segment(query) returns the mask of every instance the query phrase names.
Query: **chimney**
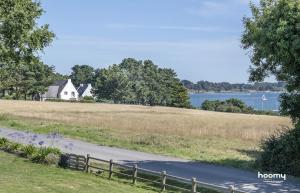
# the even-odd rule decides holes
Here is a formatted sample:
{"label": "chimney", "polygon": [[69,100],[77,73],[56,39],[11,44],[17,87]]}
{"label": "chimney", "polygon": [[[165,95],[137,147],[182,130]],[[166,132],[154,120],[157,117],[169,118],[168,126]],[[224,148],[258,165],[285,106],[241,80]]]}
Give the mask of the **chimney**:
{"label": "chimney", "polygon": [[71,79],[68,79],[68,83],[71,83]]}
{"label": "chimney", "polygon": [[80,84],[80,87],[83,87],[83,84]]}
{"label": "chimney", "polygon": [[88,87],[91,87],[91,83],[88,83]]}

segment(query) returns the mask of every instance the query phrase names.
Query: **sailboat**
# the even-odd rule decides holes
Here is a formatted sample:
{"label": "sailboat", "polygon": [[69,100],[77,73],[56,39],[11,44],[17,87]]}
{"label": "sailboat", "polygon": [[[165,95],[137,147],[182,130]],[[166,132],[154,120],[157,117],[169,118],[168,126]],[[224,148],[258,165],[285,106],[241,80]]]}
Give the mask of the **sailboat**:
{"label": "sailboat", "polygon": [[268,100],[264,94],[263,94],[261,98],[262,112],[264,109],[264,102]]}
{"label": "sailboat", "polygon": [[268,100],[264,94],[263,94],[261,98],[262,101],[267,101]]}

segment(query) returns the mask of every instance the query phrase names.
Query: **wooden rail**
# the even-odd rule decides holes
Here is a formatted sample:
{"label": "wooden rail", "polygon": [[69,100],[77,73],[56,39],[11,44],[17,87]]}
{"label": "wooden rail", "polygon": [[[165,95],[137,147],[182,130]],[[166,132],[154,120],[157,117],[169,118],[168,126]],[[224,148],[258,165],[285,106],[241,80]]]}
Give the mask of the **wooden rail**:
{"label": "wooden rail", "polygon": [[[137,184],[138,180],[149,182],[157,185],[155,186],[160,186],[162,191],[169,189],[174,189],[186,192],[195,193],[200,193],[198,188],[204,188],[224,193],[244,193],[246,192],[235,190],[234,186],[224,187],[215,185],[198,181],[196,178],[188,179],[168,174],[166,171],[159,172],[146,169],[142,168],[139,168],[136,164],[132,166],[118,163],[111,160],[105,160],[97,158],[92,157],[88,154],[84,160],[86,160],[84,169],[87,173],[95,169],[99,172],[104,172],[104,171],[108,172],[109,179],[111,179],[114,174],[121,175],[131,179],[133,184]],[[78,156],[81,158],[75,160],[79,161],[83,161],[83,156]],[[80,164],[76,164],[79,166],[82,166],[81,162]],[[107,168],[104,167],[103,164],[106,164]],[[71,155],[74,157],[74,154]],[[82,169],[81,167],[78,169]],[[118,168],[119,170],[115,169]]]}

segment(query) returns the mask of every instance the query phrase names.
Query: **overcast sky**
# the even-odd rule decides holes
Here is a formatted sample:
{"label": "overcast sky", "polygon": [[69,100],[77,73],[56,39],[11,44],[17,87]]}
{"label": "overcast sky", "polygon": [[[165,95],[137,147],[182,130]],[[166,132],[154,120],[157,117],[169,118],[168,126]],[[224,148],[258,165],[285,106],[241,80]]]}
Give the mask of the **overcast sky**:
{"label": "overcast sky", "polygon": [[120,63],[123,58],[132,57],[141,60],[150,59],[159,66],[173,68],[181,79],[188,79],[194,81],[205,80],[218,82],[222,81],[233,82],[247,82],[250,61],[246,51],[241,49],[240,40],[243,29],[242,20],[243,16],[250,15],[249,0],[41,0],[45,13],[39,21],[41,24],[48,23],[57,36],[51,46],[47,48],[42,56],[44,62],[55,66],[57,71],[61,73],[70,73],[70,68],[76,64],[89,64],[99,69],[115,63]]}

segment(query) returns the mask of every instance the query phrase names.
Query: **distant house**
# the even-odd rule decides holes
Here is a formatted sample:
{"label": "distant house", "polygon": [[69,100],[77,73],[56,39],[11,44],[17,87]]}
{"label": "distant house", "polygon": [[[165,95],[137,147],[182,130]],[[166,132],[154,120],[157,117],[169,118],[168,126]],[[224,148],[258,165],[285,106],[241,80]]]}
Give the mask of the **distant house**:
{"label": "distant house", "polygon": [[79,98],[83,98],[87,96],[89,97],[93,97],[92,91],[92,87],[90,83],[88,84],[80,84],[80,85],[77,89],[79,96]]}
{"label": "distant house", "polygon": [[49,87],[47,92],[42,95],[43,100],[52,99],[72,100],[78,100],[79,98],[79,94],[77,90],[70,79],[66,80],[60,80],[55,82],[50,86]]}

